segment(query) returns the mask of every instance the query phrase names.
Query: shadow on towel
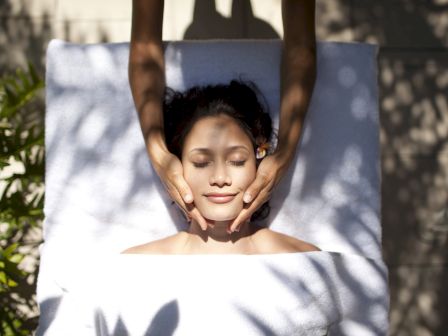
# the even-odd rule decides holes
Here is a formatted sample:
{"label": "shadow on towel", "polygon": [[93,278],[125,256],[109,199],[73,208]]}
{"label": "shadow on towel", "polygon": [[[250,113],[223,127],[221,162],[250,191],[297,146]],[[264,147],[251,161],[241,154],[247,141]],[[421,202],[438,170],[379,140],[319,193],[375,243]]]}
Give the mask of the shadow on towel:
{"label": "shadow on towel", "polygon": [[[145,331],[143,335],[148,336],[156,336],[160,335],[169,336],[173,335],[179,323],[179,309],[177,301],[174,300],[161,307],[152,320],[146,331]],[[95,313],[95,328],[98,335],[115,335],[126,336],[131,335],[127,329],[121,317],[119,317],[112,333],[108,331],[106,319],[101,310],[97,310]]]}

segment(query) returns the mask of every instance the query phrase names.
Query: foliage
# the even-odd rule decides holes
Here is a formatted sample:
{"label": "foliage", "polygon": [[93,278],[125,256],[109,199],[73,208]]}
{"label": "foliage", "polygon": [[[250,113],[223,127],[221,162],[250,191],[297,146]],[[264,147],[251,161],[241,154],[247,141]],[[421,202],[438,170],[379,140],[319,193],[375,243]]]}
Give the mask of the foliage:
{"label": "foliage", "polygon": [[[44,86],[44,81],[40,79],[32,65],[28,64],[27,70],[18,69],[14,75],[0,78],[0,169],[1,173],[0,178],[0,335],[30,335],[37,326],[37,308],[34,296],[38,269],[36,258],[32,254],[41,242],[40,234],[37,241],[33,241],[36,231],[40,233],[41,224],[44,216],[43,211],[44,194],[43,189],[45,167],[44,142],[44,129],[42,119],[42,114],[36,113],[36,96]],[[26,271],[23,265],[26,258],[34,269]],[[17,172],[16,166],[23,166],[24,172]],[[8,169],[12,173],[10,177],[5,173]]]}

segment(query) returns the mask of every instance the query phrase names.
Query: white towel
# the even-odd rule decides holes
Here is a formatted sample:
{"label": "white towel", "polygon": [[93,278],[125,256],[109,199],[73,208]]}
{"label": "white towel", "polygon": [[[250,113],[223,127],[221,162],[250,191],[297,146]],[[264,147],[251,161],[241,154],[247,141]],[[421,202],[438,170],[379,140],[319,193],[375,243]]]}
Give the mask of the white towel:
{"label": "white towel", "polygon": [[[37,296],[41,311],[41,324],[50,323],[53,309],[64,292],[53,281],[66,263],[78,270],[88,266],[89,257],[117,253],[125,248],[172,234],[185,226],[150,164],[129,87],[127,73],[128,43],[82,45],[53,40],[48,47],[46,83],[47,104],[46,119],[46,181],[44,233]],[[376,63],[377,46],[359,43],[317,42],[317,80],[296,157],[287,174],[272,195],[270,215],[266,223],[272,229],[313,243],[324,250],[370,258],[383,265],[381,254],[379,137],[378,103]],[[218,40],[165,42],[166,77],[168,86],[178,90],[183,90],[197,84],[228,83],[231,79],[240,77],[254,81],[266,98],[276,127],[278,123],[279,99],[279,71],[281,48],[281,40],[233,41]],[[387,286],[383,283],[381,295],[388,298]],[[351,322],[348,318],[339,325],[349,328]],[[363,274],[375,277],[379,270]]]}
{"label": "white towel", "polygon": [[[57,275],[55,282],[66,292],[55,314],[55,322],[39,332],[46,335],[161,335],[165,336],[216,335],[277,335],[311,336],[334,335],[387,335],[387,299],[382,293],[387,292],[386,279],[387,269],[380,263],[363,257],[325,252],[307,252],[264,255],[121,255],[97,260],[92,269],[75,270],[69,266]],[[342,329],[340,322],[344,319],[351,321],[350,330]],[[79,272],[90,275],[80,279],[73,275]],[[366,282],[365,274],[373,275]]]}
{"label": "white towel", "polygon": [[[71,44],[56,40],[51,42],[48,50],[47,69],[46,161],[45,237],[49,242],[52,234],[66,235],[68,239],[79,233],[86,239],[93,238],[91,244],[117,252],[126,246],[177,232],[174,222],[179,219],[149,161],[129,87],[127,73],[128,43],[87,45]],[[271,229],[304,238],[328,250],[351,253],[380,258],[381,237],[379,192],[380,184],[378,139],[379,141],[375,45],[352,43],[318,42],[317,59],[317,80],[298,149],[298,156],[272,197],[269,224]],[[182,41],[165,44],[167,86],[182,90],[196,84],[227,82],[239,76],[253,80],[258,85],[268,101],[275,125],[278,125],[279,98],[279,70],[281,40],[262,41]]]}

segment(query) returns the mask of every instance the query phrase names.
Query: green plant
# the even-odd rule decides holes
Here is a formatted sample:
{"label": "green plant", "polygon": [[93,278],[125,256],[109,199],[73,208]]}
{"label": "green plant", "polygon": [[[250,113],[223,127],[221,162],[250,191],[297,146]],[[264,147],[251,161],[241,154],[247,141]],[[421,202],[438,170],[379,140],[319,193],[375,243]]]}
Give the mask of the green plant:
{"label": "green plant", "polygon": [[[37,74],[33,66],[29,63],[27,69],[18,69],[14,75],[0,78],[0,169],[1,173],[0,178],[0,335],[30,335],[37,326],[37,305],[34,298],[38,268],[38,263],[36,249],[41,242],[40,233],[43,217],[45,157],[44,149],[44,128],[41,114],[35,112],[41,108],[36,103],[36,97],[44,86],[44,82]],[[17,167],[21,167],[24,172],[17,172]],[[34,238],[37,230],[39,238]],[[28,267],[23,266],[27,259]],[[12,174],[7,176],[7,170]]]}

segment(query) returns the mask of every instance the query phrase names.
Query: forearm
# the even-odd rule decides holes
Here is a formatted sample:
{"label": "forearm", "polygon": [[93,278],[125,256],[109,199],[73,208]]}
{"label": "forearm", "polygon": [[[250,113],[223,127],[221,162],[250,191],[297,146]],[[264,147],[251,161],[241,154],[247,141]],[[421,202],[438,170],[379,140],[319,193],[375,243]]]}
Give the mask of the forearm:
{"label": "forearm", "polygon": [[316,77],[316,42],[314,24],[314,1],[306,0],[302,1],[294,0],[282,0],[282,10],[284,33],[284,37],[280,73],[281,84],[280,91],[281,100],[280,111],[279,134],[277,152],[283,154],[287,160],[292,159],[303,129],[303,124],[311,99]]}
{"label": "forearm", "polygon": [[160,157],[161,152],[167,151],[165,143],[163,125],[163,110],[162,105],[165,86],[165,69],[162,36],[163,8],[164,0],[134,0],[133,5],[131,37],[129,59],[129,80],[131,89],[141,128],[147,149],[148,154],[152,160],[157,157]]}
{"label": "forearm", "polygon": [[277,152],[283,152],[289,159],[293,156],[302,132],[305,118],[311,99],[316,76],[316,64],[313,58],[313,51],[306,49],[297,50],[293,52],[288,52],[285,47],[282,55],[281,74],[281,100]]}
{"label": "forearm", "polygon": [[164,138],[163,115],[163,108],[162,106],[165,83],[163,65],[157,64],[156,60],[150,58],[143,62],[132,62],[130,59],[129,68],[129,79],[136,109],[138,113],[139,121],[146,146],[148,154],[152,160],[154,156],[157,156],[156,152],[163,151],[167,151]]}

